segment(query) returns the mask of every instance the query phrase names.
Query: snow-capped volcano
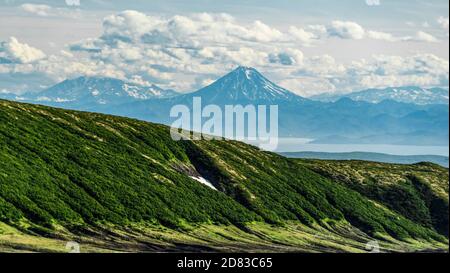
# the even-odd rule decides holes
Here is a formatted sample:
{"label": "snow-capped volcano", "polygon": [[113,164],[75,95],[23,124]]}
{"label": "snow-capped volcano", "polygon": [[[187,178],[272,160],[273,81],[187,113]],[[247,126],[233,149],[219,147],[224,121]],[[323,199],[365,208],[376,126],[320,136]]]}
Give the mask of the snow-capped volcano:
{"label": "snow-capped volcano", "polygon": [[95,104],[106,105],[104,104],[112,105],[141,100],[156,98],[164,98],[176,95],[174,91],[168,90],[164,90],[154,85],[144,86],[125,82],[118,79],[102,77],[87,77],[83,76],[75,79],[66,80],[51,87],[39,93],[31,95],[33,100],[45,103],[67,103],[77,105],[90,105]]}
{"label": "snow-capped volcano", "polygon": [[241,66],[219,79],[215,82],[208,86],[203,88],[189,95],[200,96],[205,101],[209,103],[218,102],[230,102],[228,101],[238,102],[242,101],[247,102],[258,102],[262,101],[266,102],[289,101],[301,101],[305,99],[275,84],[266,78],[254,68],[246,67]]}

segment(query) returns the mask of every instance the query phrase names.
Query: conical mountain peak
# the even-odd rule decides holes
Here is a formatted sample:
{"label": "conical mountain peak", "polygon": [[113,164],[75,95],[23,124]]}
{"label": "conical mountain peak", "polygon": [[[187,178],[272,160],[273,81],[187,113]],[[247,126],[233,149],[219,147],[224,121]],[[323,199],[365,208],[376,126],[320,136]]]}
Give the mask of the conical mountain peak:
{"label": "conical mountain peak", "polygon": [[246,102],[269,102],[298,100],[302,100],[304,99],[270,81],[254,68],[250,67],[240,66],[210,85],[192,94],[199,95],[205,98],[210,98],[215,101],[219,100],[223,101]]}

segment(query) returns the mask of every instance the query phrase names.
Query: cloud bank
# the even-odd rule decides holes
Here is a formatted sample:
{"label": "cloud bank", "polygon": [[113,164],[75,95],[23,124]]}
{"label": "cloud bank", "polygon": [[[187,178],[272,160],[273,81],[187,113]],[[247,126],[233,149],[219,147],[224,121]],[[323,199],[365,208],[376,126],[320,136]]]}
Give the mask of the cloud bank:
{"label": "cloud bank", "polygon": [[[49,56],[40,50],[12,38],[0,45],[0,78],[13,75],[18,75],[31,81],[13,86],[0,86],[0,90],[5,89],[29,89],[48,84],[50,78],[55,82],[81,75],[96,76],[106,76],[132,81],[138,80],[142,83],[155,83],[164,88],[171,88],[181,91],[193,91],[239,65],[251,66],[268,73],[274,81],[302,95],[312,95],[320,92],[338,90],[354,90],[371,87],[410,85],[433,86],[448,85],[449,62],[431,54],[418,53],[406,57],[377,55],[347,63],[338,63],[332,56],[324,55],[306,56],[302,49],[321,43],[325,43],[330,39],[353,40],[377,40],[389,43],[396,42],[408,42],[435,43],[440,41],[431,34],[421,31],[407,37],[399,37],[383,31],[367,29],[355,22],[334,20],[325,25],[292,26],[283,31],[260,21],[241,23],[228,14],[216,14],[204,13],[185,16],[178,15],[170,17],[150,16],[137,11],[128,10],[106,17],[103,21],[103,33],[99,36],[68,45],[67,49]],[[47,16],[52,13],[44,7],[33,7],[27,12],[33,12],[40,16]],[[439,24],[445,27],[445,18]],[[39,77],[46,80],[38,84]]]}
{"label": "cloud bank", "polygon": [[4,63],[13,64],[17,63],[21,64],[25,64],[34,62],[41,59],[45,58],[46,56],[42,51],[29,45],[24,43],[20,43],[15,37],[11,37],[9,41],[0,43],[0,57]]}

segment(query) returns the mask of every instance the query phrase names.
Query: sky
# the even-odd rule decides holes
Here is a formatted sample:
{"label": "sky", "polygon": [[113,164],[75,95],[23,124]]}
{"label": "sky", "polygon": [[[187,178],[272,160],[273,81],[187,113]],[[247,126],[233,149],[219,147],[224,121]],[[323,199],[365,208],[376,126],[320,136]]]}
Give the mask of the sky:
{"label": "sky", "polygon": [[82,76],[112,77],[137,84],[148,85],[152,84],[182,92],[192,92],[210,83],[240,65],[254,67],[274,82],[302,96],[310,96],[326,92],[343,93],[371,88],[394,86],[449,87],[449,5],[447,0],[344,0],[340,1],[320,0],[288,1],[248,0],[137,0],[117,1],[95,0],[52,0],[38,1],[0,0],[0,92],[20,93],[41,90],[61,81]]}

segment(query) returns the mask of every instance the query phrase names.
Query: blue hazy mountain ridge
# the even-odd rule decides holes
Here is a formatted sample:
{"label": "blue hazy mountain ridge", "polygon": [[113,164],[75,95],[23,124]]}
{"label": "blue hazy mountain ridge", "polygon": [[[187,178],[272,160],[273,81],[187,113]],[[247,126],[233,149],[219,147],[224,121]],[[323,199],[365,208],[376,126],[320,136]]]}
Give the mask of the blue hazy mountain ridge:
{"label": "blue hazy mountain ridge", "polygon": [[[311,138],[316,143],[388,144],[429,145],[448,145],[449,130],[448,105],[442,104],[417,104],[386,100],[376,103],[355,100],[345,97],[332,102],[317,101],[302,97],[273,83],[255,69],[247,67],[239,67],[211,84],[193,93],[175,95],[173,92],[154,87],[158,95],[147,87],[134,86],[115,79],[82,77],[74,80],[67,80],[35,95],[28,102],[71,109],[98,112],[123,116],[170,125],[175,119],[170,119],[170,109],[175,105],[185,105],[191,108],[194,97],[201,97],[203,106],[214,103],[224,109],[225,105],[278,105],[279,113],[279,137],[290,137]],[[52,97],[53,101],[45,100]]]}
{"label": "blue hazy mountain ridge", "polygon": [[16,100],[17,95],[16,95],[12,93],[4,92],[0,92],[0,98],[8,100]]}
{"label": "blue hazy mountain ridge", "polygon": [[346,94],[325,93],[310,97],[310,99],[326,102],[333,102],[345,97],[357,101],[364,101],[374,103],[378,103],[384,100],[394,100],[399,102],[419,104],[449,104],[449,90],[437,87],[431,88],[423,88],[416,86],[407,86],[403,87],[390,87],[382,89],[374,89],[374,88]]}

